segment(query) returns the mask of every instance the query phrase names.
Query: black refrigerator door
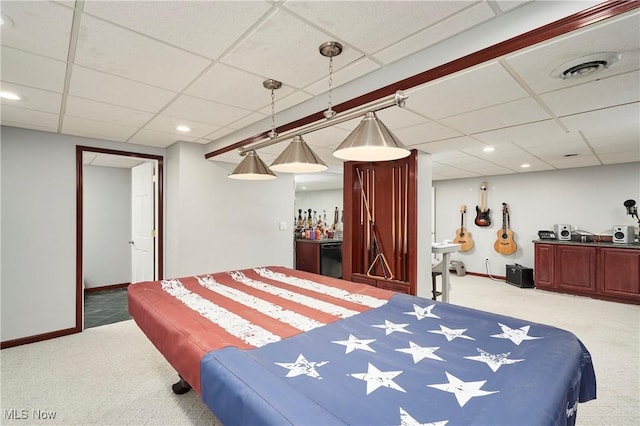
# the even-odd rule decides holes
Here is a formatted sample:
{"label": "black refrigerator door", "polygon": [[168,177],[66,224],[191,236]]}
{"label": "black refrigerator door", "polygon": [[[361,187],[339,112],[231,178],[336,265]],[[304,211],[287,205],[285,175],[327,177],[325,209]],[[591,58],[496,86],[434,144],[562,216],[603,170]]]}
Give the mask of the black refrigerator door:
{"label": "black refrigerator door", "polygon": [[342,278],[342,243],[332,243],[330,244],[322,244],[320,250],[320,274],[326,276],[338,278]]}

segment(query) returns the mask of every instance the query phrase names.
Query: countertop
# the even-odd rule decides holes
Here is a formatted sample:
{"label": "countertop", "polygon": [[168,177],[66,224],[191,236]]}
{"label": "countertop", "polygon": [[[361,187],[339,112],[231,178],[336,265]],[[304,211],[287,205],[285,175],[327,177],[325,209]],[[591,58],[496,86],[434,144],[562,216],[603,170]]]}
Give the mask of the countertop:
{"label": "countertop", "polygon": [[572,245],[577,246],[584,246],[599,247],[629,249],[640,249],[640,242],[636,242],[627,244],[607,242],[583,242],[573,241],[549,240],[539,240],[533,240],[533,243],[540,244]]}
{"label": "countertop", "polygon": [[337,239],[323,238],[318,240],[316,239],[306,239],[296,238],[296,242],[314,243],[318,244],[331,243],[342,243],[342,239]]}

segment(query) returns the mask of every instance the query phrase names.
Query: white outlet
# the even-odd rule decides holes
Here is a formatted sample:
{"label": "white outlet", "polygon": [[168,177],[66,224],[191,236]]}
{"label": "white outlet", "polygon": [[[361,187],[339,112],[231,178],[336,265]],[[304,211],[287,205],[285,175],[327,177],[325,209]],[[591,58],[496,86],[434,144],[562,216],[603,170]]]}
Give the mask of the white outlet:
{"label": "white outlet", "polygon": [[285,221],[281,221],[279,224],[279,230],[286,230],[287,228],[287,222]]}

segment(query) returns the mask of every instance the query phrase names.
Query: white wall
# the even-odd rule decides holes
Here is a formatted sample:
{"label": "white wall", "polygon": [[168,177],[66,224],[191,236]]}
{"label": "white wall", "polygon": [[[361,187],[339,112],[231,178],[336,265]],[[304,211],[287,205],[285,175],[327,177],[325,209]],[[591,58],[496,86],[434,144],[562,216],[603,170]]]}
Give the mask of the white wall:
{"label": "white wall", "polygon": [[1,204],[2,214],[1,223],[2,265],[0,289],[1,293],[1,340],[6,341],[75,327],[76,279],[76,145],[82,145],[159,155],[164,155],[164,149],[111,142],[1,126]]}
{"label": "white wall", "polygon": [[[293,238],[292,234],[294,193],[295,185],[293,175],[281,174],[277,179],[269,181],[240,181],[227,178],[230,169],[204,159],[204,146],[181,141],[168,149],[167,192],[169,210],[167,216],[167,243],[171,248],[167,256],[166,277],[176,277],[251,267],[272,265],[293,266]],[[279,222],[286,222],[287,229],[279,230]]]}
{"label": "white wall", "polygon": [[338,207],[339,216],[338,219],[340,220],[343,208],[343,191],[341,187],[340,189],[309,191],[299,191],[295,193],[295,204],[291,216],[292,219],[298,216],[298,209],[303,209],[303,214],[309,209],[317,211],[318,218],[324,215],[323,209],[326,211],[326,217],[329,224],[333,224],[334,218],[335,208]]}
{"label": "white wall", "polygon": [[[638,225],[627,213],[622,203],[629,198],[640,202],[640,162],[625,164],[495,176],[434,182],[436,197],[436,241],[453,240],[460,225],[460,204],[467,204],[466,227],[475,243],[473,250],[453,254],[451,258],[463,261],[468,271],[486,274],[484,258],[489,257],[489,271],[492,275],[505,276],[505,264],[515,263],[534,268],[534,247],[532,240],[537,239],[537,230],[552,229],[554,224],[569,224],[583,230],[598,234],[611,234],[612,225]],[[505,256],[494,251],[493,245],[502,226],[502,201],[508,204],[512,229],[518,249],[513,255]],[[491,211],[492,226],[483,228],[475,225],[475,207],[480,203],[480,187],[483,180],[488,181],[487,204]]]}
{"label": "white wall", "polygon": [[123,168],[101,167],[86,165],[83,172],[83,203],[84,211],[83,215],[84,257],[84,282],[86,288],[98,287],[131,282],[131,246],[127,243],[131,238],[131,170]]}

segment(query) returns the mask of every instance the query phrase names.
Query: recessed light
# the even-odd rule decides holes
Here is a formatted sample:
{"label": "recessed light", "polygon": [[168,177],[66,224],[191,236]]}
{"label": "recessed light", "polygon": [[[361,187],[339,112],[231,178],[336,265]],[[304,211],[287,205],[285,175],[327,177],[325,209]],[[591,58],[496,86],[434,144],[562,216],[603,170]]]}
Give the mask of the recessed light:
{"label": "recessed light", "polygon": [[181,132],[187,132],[191,131],[191,128],[187,127],[189,126],[179,125],[181,126],[177,126],[176,129],[177,130]]}
{"label": "recessed light", "polygon": [[530,164],[526,163],[522,164],[519,166],[522,168],[529,168],[530,166]]}
{"label": "recessed light", "polygon": [[487,146],[483,148],[483,152],[492,152],[496,149],[495,148],[491,146]]}
{"label": "recessed light", "polygon": [[19,100],[22,98],[21,97],[14,93],[5,91],[0,91],[0,98],[11,100]]}
{"label": "recessed light", "polygon": [[2,25],[6,25],[12,27],[14,26],[14,22],[12,18],[9,16],[3,13],[0,13],[0,26]]}

